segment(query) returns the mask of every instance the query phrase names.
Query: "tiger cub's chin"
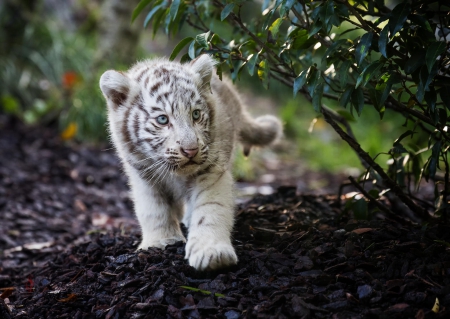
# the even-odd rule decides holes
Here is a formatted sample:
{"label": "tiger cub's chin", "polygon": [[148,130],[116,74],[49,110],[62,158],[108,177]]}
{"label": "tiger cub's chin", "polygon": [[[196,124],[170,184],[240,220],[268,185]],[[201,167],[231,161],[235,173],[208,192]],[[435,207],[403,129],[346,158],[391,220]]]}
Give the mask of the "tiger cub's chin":
{"label": "tiger cub's chin", "polygon": [[191,266],[199,270],[220,268],[237,263],[237,257],[231,242],[234,213],[233,180],[230,172],[233,151],[237,140],[244,144],[247,153],[252,146],[263,146],[272,143],[282,135],[281,123],[275,116],[267,115],[254,119],[249,116],[231,83],[227,80],[221,81],[214,74],[215,61],[209,55],[202,55],[190,63],[182,64],[164,59],[147,60],[136,64],[127,72],[105,71],[100,80],[100,87],[107,101],[108,120],[111,137],[129,180],[135,212],[142,230],[142,242],[140,248],[145,249],[149,246],[161,247],[178,240],[185,240],[180,228],[181,219],[189,230],[186,246],[186,258]]}

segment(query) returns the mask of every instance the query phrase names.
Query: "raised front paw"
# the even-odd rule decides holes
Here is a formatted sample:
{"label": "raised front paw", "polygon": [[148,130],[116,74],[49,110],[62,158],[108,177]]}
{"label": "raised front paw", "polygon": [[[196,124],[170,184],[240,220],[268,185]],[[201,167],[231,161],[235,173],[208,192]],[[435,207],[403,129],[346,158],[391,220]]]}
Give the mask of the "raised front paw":
{"label": "raised front paw", "polygon": [[186,247],[186,254],[185,259],[188,259],[189,265],[198,270],[212,270],[236,264],[238,259],[234,249],[230,242],[222,242],[206,241],[203,239],[193,238],[188,240]]}
{"label": "raised front paw", "polygon": [[150,247],[155,247],[163,249],[168,245],[170,245],[174,244],[179,241],[187,242],[186,241],[184,237],[185,236],[173,236],[175,237],[156,239],[144,239],[140,245],[139,245],[137,250],[142,249],[147,249]]}

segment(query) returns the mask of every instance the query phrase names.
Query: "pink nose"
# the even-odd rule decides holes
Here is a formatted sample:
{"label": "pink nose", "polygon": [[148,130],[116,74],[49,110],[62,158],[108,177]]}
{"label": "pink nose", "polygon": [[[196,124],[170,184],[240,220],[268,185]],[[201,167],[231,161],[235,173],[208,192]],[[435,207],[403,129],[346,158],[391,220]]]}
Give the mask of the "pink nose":
{"label": "pink nose", "polygon": [[198,152],[198,148],[192,149],[184,149],[182,148],[180,149],[182,154],[190,159],[194,157],[195,157],[195,156]]}

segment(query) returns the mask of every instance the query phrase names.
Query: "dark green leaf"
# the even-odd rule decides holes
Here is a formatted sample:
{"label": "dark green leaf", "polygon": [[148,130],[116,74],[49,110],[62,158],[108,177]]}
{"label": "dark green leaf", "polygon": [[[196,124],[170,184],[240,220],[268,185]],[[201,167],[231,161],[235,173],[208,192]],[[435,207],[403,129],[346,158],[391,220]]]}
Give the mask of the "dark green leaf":
{"label": "dark green leaf", "polygon": [[322,23],[321,25],[320,21],[318,21],[314,23],[311,27],[309,33],[308,31],[308,36],[311,37],[317,33],[322,27]]}
{"label": "dark green leaf", "polygon": [[361,66],[361,63],[368,53],[370,49],[372,41],[373,36],[373,32],[368,32],[362,36],[360,41],[357,46],[355,50],[355,55],[357,64]]}
{"label": "dark green leaf", "polygon": [[391,32],[391,37],[393,37],[396,33],[402,29],[403,25],[407,18],[407,17],[411,10],[411,8],[410,4],[406,1],[403,1],[405,2],[399,4],[392,10],[390,19],[388,24]]}
{"label": "dark green leaf", "polygon": [[362,110],[364,106],[364,96],[363,91],[361,88],[357,88],[352,92],[351,99],[353,105],[356,109],[359,116],[361,115]]}
{"label": "dark green leaf", "polygon": [[408,152],[401,143],[394,143],[394,146],[391,148],[390,153],[396,154],[396,155],[404,153],[408,153]]}
{"label": "dark green leaf", "polygon": [[355,88],[359,88],[358,87],[361,83],[364,87],[378,71],[384,64],[384,62],[376,61],[374,61],[366,67],[363,71],[359,76],[356,82],[356,84]]}
{"label": "dark green leaf", "polygon": [[259,53],[255,53],[257,54],[253,54],[250,56],[249,57],[247,61],[247,68],[250,75],[253,76],[256,63],[258,60]]}
{"label": "dark green leaf", "polygon": [[389,40],[388,34],[389,30],[389,28],[387,24],[382,30],[380,33],[380,35],[378,43],[378,47],[380,52],[384,57],[388,58],[387,53],[386,47]]}
{"label": "dark green leaf", "polygon": [[346,89],[342,94],[339,101],[341,106],[345,108],[350,101],[354,88],[353,86],[349,85],[348,85]]}
{"label": "dark green leaf", "polygon": [[304,69],[306,70],[301,71],[298,77],[294,80],[293,89],[293,93],[294,97],[295,97],[298,91],[303,87],[306,82],[308,71],[308,69]]}
{"label": "dark green leaf", "polygon": [[334,2],[330,0],[328,0],[325,6],[324,15],[324,23],[327,27],[330,23],[330,20],[334,14]]}
{"label": "dark green leaf", "polygon": [[[153,37],[156,35],[157,31],[159,28],[163,19],[168,16],[169,10],[171,9],[163,7],[161,10],[159,10],[156,12],[153,20],[154,20],[152,25],[153,31]],[[163,4],[166,5],[166,3],[164,0]]]}
{"label": "dark green leaf", "polygon": [[391,87],[392,89],[393,84],[398,83],[399,83],[401,79],[399,75],[396,73],[392,74],[391,74],[388,79],[382,95],[380,99],[380,105],[384,105],[384,104],[390,93]]}
{"label": "dark green leaf", "polygon": [[231,3],[227,5],[226,5],[222,11],[221,14],[221,21],[225,20],[228,16],[233,10],[235,6],[235,3]]}
{"label": "dark green leaf", "polygon": [[153,0],[141,0],[133,11],[132,16],[131,22],[132,21],[133,23],[136,18],[142,11],[146,6],[150,4]]}
{"label": "dark green leaf", "polygon": [[436,104],[437,99],[437,95],[435,90],[434,87],[431,87],[429,91],[426,91],[424,97],[427,104],[428,105],[432,112],[434,112]]}
{"label": "dark green leaf", "polygon": [[333,54],[339,47],[348,41],[347,39],[340,39],[332,44],[325,52],[322,58],[323,63],[328,57],[329,56]]}
{"label": "dark green leaf", "polygon": [[281,4],[280,12],[280,16],[283,18],[290,10],[296,1],[294,0],[284,0],[282,6]]}
{"label": "dark green leaf", "polygon": [[405,133],[401,134],[399,138],[398,138],[394,141],[393,146],[397,145],[398,144],[405,138],[409,136],[412,136],[416,133],[411,130],[407,130]]}
{"label": "dark green leaf", "polygon": [[445,51],[446,47],[446,43],[444,42],[436,42],[438,41],[431,43],[428,48],[426,54],[426,63],[428,71],[430,73],[432,68],[435,63],[436,63],[436,59],[439,55]]}
{"label": "dark green leaf", "polygon": [[240,73],[240,71],[244,64],[244,61],[240,60],[234,60],[233,63],[233,68],[231,74],[231,78],[234,83],[237,80]]}
{"label": "dark green leaf", "polygon": [[350,71],[350,67],[352,63],[352,61],[348,59],[343,62],[341,67],[339,68],[339,72],[340,84],[343,89],[347,84],[348,82],[348,78]]}
{"label": "dark green leaf", "polygon": [[291,49],[296,50],[302,49],[306,49],[313,45],[318,41],[312,37],[310,38],[308,34],[307,30],[296,30],[289,35],[292,39],[291,45]]}
{"label": "dark green leaf", "polygon": [[170,61],[173,61],[181,50],[189,43],[194,39],[191,37],[187,37],[182,40],[176,45],[169,58]]}
{"label": "dark green leaf", "polygon": [[173,0],[171,5],[170,8],[169,14],[171,22],[172,21],[174,21],[177,15],[180,4],[180,0]]}
{"label": "dark green leaf", "polygon": [[210,34],[210,31],[208,31],[208,32],[196,35],[195,40],[202,48],[209,49],[208,38]]}
{"label": "dark green leaf", "polygon": [[410,74],[414,72],[416,69],[425,63],[425,52],[423,51],[415,51],[408,60],[405,65],[404,70],[406,74]]}
{"label": "dark green leaf", "polygon": [[367,220],[369,216],[368,209],[368,205],[365,199],[364,198],[360,198],[353,203],[352,208],[354,215],[355,219],[358,220]]}
{"label": "dark green leaf", "polygon": [[195,49],[195,45],[196,41],[194,40],[193,40],[190,45],[188,50],[188,54],[189,56],[192,60],[196,58]]}
{"label": "dark green leaf", "polygon": [[312,100],[313,107],[316,112],[320,112],[322,106],[321,102],[323,93],[324,86],[323,81],[316,86],[314,90],[314,94]]}
{"label": "dark green leaf", "polygon": [[450,109],[450,87],[448,86],[442,86],[440,90],[439,91],[440,97],[442,101],[449,111]]}
{"label": "dark green leaf", "polygon": [[311,67],[310,70],[309,75],[308,73],[307,88],[308,92],[312,98],[314,96],[315,88],[320,78],[320,73],[315,67]]}
{"label": "dark green leaf", "polygon": [[154,15],[162,8],[166,5],[166,2],[164,1],[159,4],[153,7],[153,8],[147,15],[144,22],[144,28],[146,28],[148,24]]}
{"label": "dark green leaf", "polygon": [[429,173],[429,178],[434,178],[436,173],[437,168],[439,168],[439,155],[441,150],[441,146],[442,142],[440,141],[438,141],[433,145],[432,150],[432,154],[430,158],[428,169]]}
{"label": "dark green leaf", "polygon": [[428,72],[426,67],[424,66],[422,66],[422,67],[419,74],[419,84],[417,88],[416,97],[419,103],[421,103],[424,97],[424,95],[426,88],[426,84],[428,77]]}

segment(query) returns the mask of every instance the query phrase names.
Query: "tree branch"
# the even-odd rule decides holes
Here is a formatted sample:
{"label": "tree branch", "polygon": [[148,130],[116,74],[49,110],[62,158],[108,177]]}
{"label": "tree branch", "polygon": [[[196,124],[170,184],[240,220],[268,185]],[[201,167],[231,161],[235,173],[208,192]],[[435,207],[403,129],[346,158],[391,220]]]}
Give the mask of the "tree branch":
{"label": "tree branch", "polygon": [[322,114],[324,115],[324,119],[328,122],[339,135],[360,157],[362,159],[370,165],[380,176],[384,184],[392,190],[402,201],[404,203],[418,216],[424,219],[429,219],[429,215],[427,211],[414,203],[401,189],[384,171],[361,147],[353,138],[342,130],[329,114],[322,109]]}

